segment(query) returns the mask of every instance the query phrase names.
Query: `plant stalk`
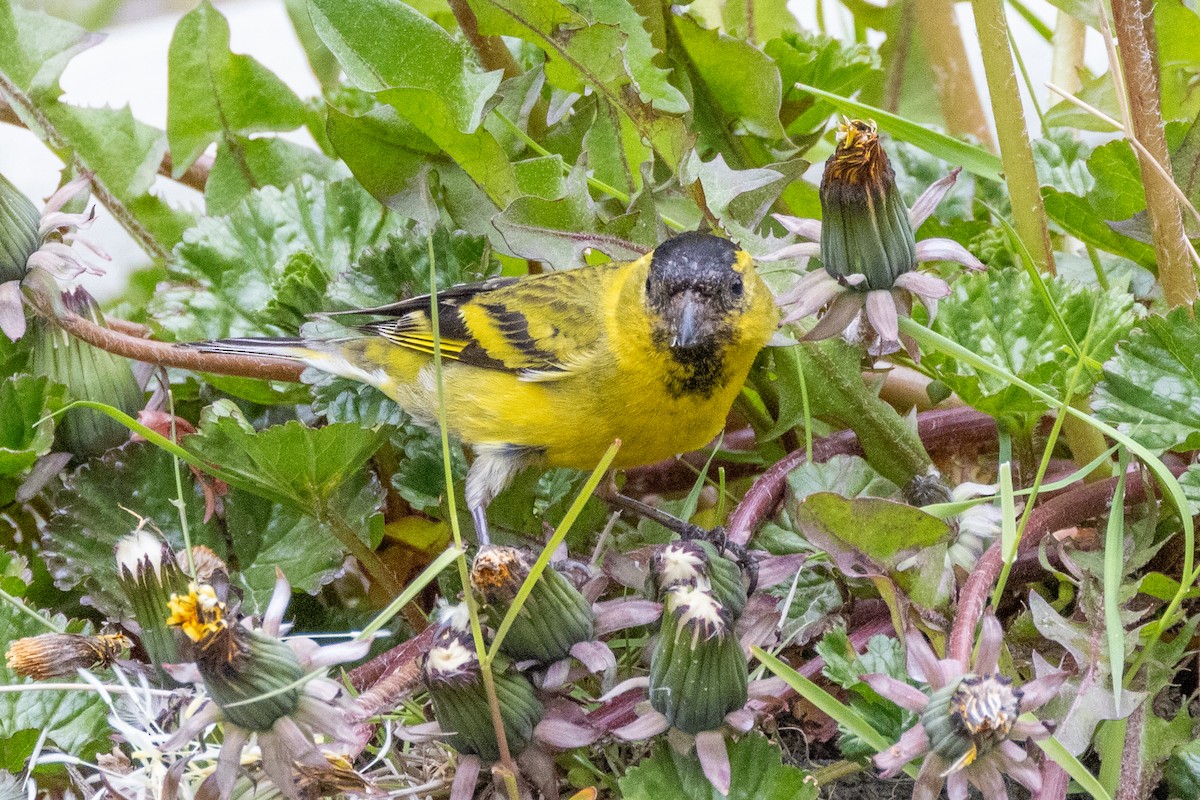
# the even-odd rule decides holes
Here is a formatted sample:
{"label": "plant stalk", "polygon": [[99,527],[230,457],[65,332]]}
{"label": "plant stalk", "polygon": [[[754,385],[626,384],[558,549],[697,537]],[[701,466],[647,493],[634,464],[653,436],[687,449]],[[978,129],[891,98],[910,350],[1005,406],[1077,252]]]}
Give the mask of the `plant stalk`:
{"label": "plant stalk", "polygon": [[1055,267],[1039,182],[1036,172],[1015,67],[1009,48],[1009,35],[1003,0],[972,0],[972,4],[999,143],[1005,178],[1012,206],[1015,229],[1030,251],[1034,262],[1041,271],[1054,275]]}
{"label": "plant stalk", "polygon": [[934,78],[934,86],[949,133],[956,136],[967,135],[973,136],[989,149],[995,151],[995,145],[973,76],[952,0],[912,0],[917,30]]}
{"label": "plant stalk", "polygon": [[[1052,41],[1051,82],[1074,93],[1081,89],[1082,83],[1080,72],[1084,64],[1087,25],[1062,11],[1058,11]],[[1051,91],[1049,99],[1053,102],[1058,100]]]}
{"label": "plant stalk", "polygon": [[[1171,167],[1161,109],[1157,62],[1157,43],[1151,23],[1153,10],[1145,0],[1112,0],[1114,28],[1128,97],[1129,122],[1133,135],[1141,142],[1147,152],[1138,151],[1138,155],[1152,238],[1155,249],[1159,278],[1168,306],[1191,305],[1199,295],[1189,259],[1181,211],[1171,186]],[[1149,161],[1152,157],[1161,169]]]}

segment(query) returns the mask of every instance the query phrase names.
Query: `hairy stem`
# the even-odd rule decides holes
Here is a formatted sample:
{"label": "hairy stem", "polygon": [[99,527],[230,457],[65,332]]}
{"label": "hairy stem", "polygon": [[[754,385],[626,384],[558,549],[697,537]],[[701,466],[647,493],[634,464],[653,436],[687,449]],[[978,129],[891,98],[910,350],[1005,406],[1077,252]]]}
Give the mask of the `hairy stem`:
{"label": "hairy stem", "polygon": [[952,0],[913,0],[917,30],[934,78],[934,86],[948,130],[953,135],[971,135],[991,149],[995,146],[975,84]]}
{"label": "hairy stem", "polygon": [[502,70],[506,79],[521,75],[521,69],[500,37],[481,34],[478,29],[478,20],[466,0],[449,0],[449,6],[464,36],[478,55],[481,66],[487,71]]}
{"label": "hairy stem", "polygon": [[971,0],[974,13],[994,118],[997,122],[997,131],[1005,178],[1012,205],[1015,228],[1029,250],[1039,270],[1053,274],[1055,269],[1048,229],[1014,65],[1009,48],[1009,36],[1003,0]]}
{"label": "hairy stem", "polygon": [[36,131],[45,143],[60,154],[66,152],[70,154],[69,163],[76,172],[88,175],[94,196],[102,203],[146,253],[153,258],[164,262],[169,259],[170,253],[150,232],[133,213],[97,176],[92,168],[81,160],[69,142],[58,131],[37,106],[4,72],[0,70],[0,98],[20,108],[33,119],[41,130]]}
{"label": "hairy stem", "polygon": [[[1190,305],[1198,296],[1196,280],[1191,268],[1186,242],[1181,211],[1171,186],[1171,168],[1161,110],[1157,63],[1157,44],[1150,21],[1151,5],[1143,0],[1112,0],[1113,21],[1128,99],[1129,121],[1133,134],[1143,145],[1147,152],[1138,152],[1149,221],[1164,298],[1170,306]],[[1151,157],[1158,165],[1150,163]]]}

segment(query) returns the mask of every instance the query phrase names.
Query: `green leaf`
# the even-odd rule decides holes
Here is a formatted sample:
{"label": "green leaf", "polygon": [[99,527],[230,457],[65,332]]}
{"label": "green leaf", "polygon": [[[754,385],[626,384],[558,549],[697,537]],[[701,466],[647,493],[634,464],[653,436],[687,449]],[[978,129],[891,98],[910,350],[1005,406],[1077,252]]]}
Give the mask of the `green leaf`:
{"label": "green leaf", "polygon": [[[108,719],[109,708],[98,694],[80,690],[32,691],[8,691],[0,695],[0,757],[6,766],[15,762],[19,773],[40,742],[43,748],[51,747],[89,762],[112,747]],[[0,648],[6,651],[9,643],[16,639],[50,632],[45,626],[4,599],[0,600]],[[11,687],[36,684],[32,679],[19,677],[4,664],[0,662],[0,685]],[[50,620],[61,629],[79,633],[88,630],[83,623],[69,623],[65,616],[56,613]]]}
{"label": "green leaf", "polygon": [[[60,485],[49,492],[48,499],[52,513],[41,542],[58,587],[65,590],[80,587],[90,603],[116,619],[132,613],[117,587],[114,549],[118,540],[137,529],[141,517],[176,550],[184,549],[184,540],[176,498],[175,476],[171,455],[147,442],[135,442],[121,446],[63,476]],[[192,543],[209,547],[219,554],[226,553],[225,538],[215,521],[204,522],[205,502],[200,488],[185,465],[180,465],[187,521]]]}
{"label": "green leaf", "polygon": [[[274,586],[276,567],[282,569],[294,589],[314,594],[341,573],[346,556],[345,551],[320,520],[290,505],[272,502],[249,492],[234,489],[226,499],[225,524],[228,530],[238,532],[233,538],[233,546],[239,568],[234,579],[246,592],[247,610],[265,611]],[[370,544],[378,543],[383,519],[377,512],[383,492],[374,473],[358,469],[331,496],[329,503],[340,514],[357,526],[360,521],[368,525]]]}
{"label": "green leaf", "polygon": [[625,38],[623,49],[624,66],[638,92],[641,101],[650,104],[657,111],[675,114],[682,114],[689,110],[687,99],[669,80],[671,71],[655,64],[653,59],[665,60],[653,43],[652,38],[638,9],[626,0],[583,0],[575,5],[582,14],[597,23],[618,27]]}
{"label": "green leaf", "polygon": [[[413,233],[393,233],[385,241],[364,251],[353,268],[338,272],[328,288],[328,308],[363,308],[386,304],[429,292],[429,248],[426,236]],[[437,287],[439,291],[458,284],[481,281],[499,275],[499,268],[484,238],[439,227],[432,234],[434,256],[437,269]]]}
{"label": "green leaf", "polygon": [[[753,733],[735,742],[727,741],[731,772],[731,788],[727,800],[815,800],[819,795],[818,785],[808,774],[797,768],[782,764],[781,750],[760,734]],[[669,798],[684,800],[726,800],[706,778],[696,757],[691,754],[679,754],[665,741],[660,741],[649,758],[644,759],[619,779],[620,790],[625,800],[663,800]]]}
{"label": "green leaf", "polygon": [[61,407],[63,398],[61,387],[52,385],[46,376],[20,375],[6,378],[0,384],[0,407],[5,410],[0,416],[0,475],[9,476],[19,475],[32,466],[37,459],[50,451],[54,437],[54,422],[46,416]]}
{"label": "green leaf", "polygon": [[257,132],[292,130],[304,124],[305,112],[303,104],[281,79],[250,56],[232,54],[229,48],[229,28],[227,20],[205,0],[199,6],[182,18],[176,27],[168,53],[168,115],[167,132],[173,159],[173,173],[179,177],[211,143]]}
{"label": "green leaf", "polygon": [[307,0],[285,0],[284,4],[290,20],[308,59],[311,68],[323,88],[330,89],[336,85],[340,76],[340,66],[332,53],[321,40],[316,31],[309,15]]}
{"label": "green leaf", "polygon": [[673,14],[671,19],[696,78],[704,82],[708,99],[719,107],[728,118],[754,135],[775,139],[785,138],[779,118],[783,90],[779,71],[772,59],[748,42],[724,34],[717,30],[704,28],[688,14]]}
{"label": "green leaf", "polygon": [[780,37],[797,31],[799,23],[789,10],[786,0],[749,0],[745,2],[725,3],[722,12],[724,28],[731,36],[757,43],[770,42]]}
{"label": "green leaf", "polygon": [[309,0],[309,11],[316,31],[338,59],[352,84],[379,96],[457,162],[500,208],[520,196],[512,165],[492,135],[480,127],[485,106],[500,84],[501,72],[477,73],[471,64],[465,44],[452,38],[446,31],[399,0],[365,0],[351,5],[335,0]]}
{"label": "green leaf", "polygon": [[899,493],[896,485],[882,476],[863,459],[856,456],[836,455],[823,462],[805,462],[789,473],[787,479],[789,489],[794,500],[799,503],[811,495],[823,492],[835,492],[847,498],[870,497],[885,499],[894,497]]}
{"label": "green leaf", "polygon": [[205,184],[205,197],[208,214],[216,216],[230,213],[256,189],[266,186],[282,188],[308,175],[323,181],[333,181],[346,177],[346,170],[319,151],[280,138],[270,137],[251,139],[232,135],[220,141],[213,167]]}
{"label": "green leaf", "polygon": [[810,540],[836,557],[842,554],[849,556],[860,553],[885,565],[894,566],[916,550],[944,542],[951,531],[945,522],[917,508],[896,501],[864,497],[849,499],[830,492],[808,495],[793,512],[797,525]]}
{"label": "green leaf", "polygon": [[331,500],[376,451],[385,439],[384,431],[365,429],[353,424],[333,424],[315,430],[295,421],[256,431],[249,427],[238,408],[228,401],[220,401],[206,410],[198,434],[187,439],[184,445],[199,457],[220,467],[222,480],[273,501],[291,505],[324,519]]}
{"label": "green leaf", "polygon": [[1178,309],[1163,317],[1155,315],[1148,318],[1104,367],[1104,376],[1098,387],[1092,404],[1095,414],[1156,453],[1170,449],[1190,450],[1200,447],[1200,327],[1185,309]]}
{"label": "green leaf", "polygon": [[830,102],[839,111],[845,114],[875,120],[880,128],[899,140],[908,142],[977,176],[999,182],[1003,182],[1002,165],[998,157],[978,147],[966,143],[878,108],[870,106],[807,84],[798,84],[798,88]]}
{"label": "green leaf", "polygon": [[330,107],[327,116],[327,132],[335,150],[358,180],[378,201],[412,218],[419,217],[408,208],[411,203],[410,196],[425,183],[416,179],[423,169],[428,169],[430,156],[441,150],[391,106],[379,106],[365,114],[354,116]]}
{"label": "green leaf", "polygon": [[[546,74],[551,83],[566,92],[582,93],[585,86],[596,92],[631,121],[639,134],[673,169],[677,168],[685,153],[691,138],[680,117],[659,110],[639,96],[625,67],[626,33],[619,27],[598,22],[592,23],[582,14],[555,0],[468,0],[478,19],[481,33],[517,37],[535,44],[547,54]],[[630,27],[629,14],[622,12],[608,17],[620,20],[620,26]],[[644,66],[637,66],[637,72],[643,72]],[[608,6],[602,6],[600,13],[604,13]]]}
{"label": "green leaf", "polygon": [[375,244],[396,227],[396,222],[352,179],[324,184],[307,177],[282,189],[271,187],[256,190],[226,217],[207,217],[185,234],[183,242],[176,248],[168,282],[162,283],[147,308],[160,328],[181,341],[235,336],[294,335],[297,331],[283,326],[292,319],[273,316],[268,306],[283,282],[290,255],[305,250],[321,265],[330,279],[350,270],[351,264],[366,247]]}
{"label": "green leaf", "polygon": [[60,92],[58,81],[65,66],[74,55],[97,44],[101,38],[72,23],[6,0],[0,0],[0,70],[20,89],[37,101],[56,98]]}
{"label": "green leaf", "polygon": [[[1027,273],[1008,270],[961,276],[953,285],[951,297],[941,303],[933,329],[992,363],[996,363],[1033,385],[1048,388],[1059,397],[1065,391],[1077,360],[1066,337]],[[1117,288],[1104,292],[1057,277],[1046,282],[1049,298],[1088,360],[1073,387],[1077,395],[1086,395],[1099,376],[1095,366],[1113,354],[1116,342],[1128,334],[1135,320],[1130,294]],[[992,415],[1040,413],[1048,407],[1042,399],[1031,396],[1007,380],[980,370],[937,351],[926,356],[924,363],[968,404]]]}
{"label": "green leaf", "polygon": [[44,114],[65,138],[81,163],[96,175],[151,233],[157,241],[169,248],[179,241],[184,230],[195,222],[190,212],[175,208],[150,191],[167,147],[166,137],[163,131],[136,120],[129,108],[84,108],[64,103],[46,103],[42,107]]}
{"label": "green leaf", "polygon": [[644,254],[641,249],[603,231],[587,191],[583,169],[578,168],[572,172],[561,195],[553,199],[528,196],[518,199],[493,220],[498,250],[522,258],[544,261],[557,269],[582,265],[586,251],[593,248],[617,260],[635,259]]}
{"label": "green leaf", "polygon": [[796,32],[768,41],[763,50],[777,63],[784,92],[780,115],[789,131],[805,135],[822,126],[834,110],[830,103],[794,87],[797,83],[812,86],[837,95],[850,95],[880,71],[880,58],[875,50],[864,44],[844,45],[832,37],[805,32]]}
{"label": "green leaf", "polygon": [[[1098,248],[1129,259],[1150,270],[1156,270],[1156,261],[1153,249],[1148,242],[1148,229],[1134,220],[1120,224],[1146,209],[1138,162],[1131,146],[1122,139],[1097,147],[1086,161],[1086,171],[1078,159],[1064,158],[1050,176],[1040,175],[1042,179],[1067,176],[1065,181],[1054,181],[1054,185],[1041,187],[1048,215],[1069,233]],[[1128,227],[1143,229],[1142,240],[1123,235]],[[1037,147],[1039,155],[1045,156],[1049,151],[1040,140]]]}

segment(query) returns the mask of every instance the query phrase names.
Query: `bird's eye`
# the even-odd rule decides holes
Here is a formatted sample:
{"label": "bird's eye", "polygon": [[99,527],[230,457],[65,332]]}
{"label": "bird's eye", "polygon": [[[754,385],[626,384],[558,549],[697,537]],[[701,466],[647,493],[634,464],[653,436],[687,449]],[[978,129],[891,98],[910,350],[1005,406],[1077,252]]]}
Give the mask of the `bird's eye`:
{"label": "bird's eye", "polygon": [[733,280],[730,286],[730,291],[733,297],[740,298],[743,294],[744,289],[743,285],[743,281],[741,277],[737,276]]}
{"label": "bird's eye", "polygon": [[652,278],[648,277],[645,284],[645,290],[648,296],[650,294],[652,287]]}

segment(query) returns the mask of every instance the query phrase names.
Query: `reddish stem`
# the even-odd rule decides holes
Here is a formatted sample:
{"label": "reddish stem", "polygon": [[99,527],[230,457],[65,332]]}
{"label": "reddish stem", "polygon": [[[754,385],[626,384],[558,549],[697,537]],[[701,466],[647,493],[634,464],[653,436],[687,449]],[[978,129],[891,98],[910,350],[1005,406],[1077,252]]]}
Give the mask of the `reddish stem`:
{"label": "reddish stem", "polygon": [[[1036,551],[1043,538],[1054,531],[1073,526],[1108,512],[1118,479],[1111,478],[1104,481],[1082,486],[1045,501],[1032,512],[1020,543],[1017,556]],[[982,556],[960,591],[955,620],[949,643],[947,657],[968,663],[973,649],[976,628],[1003,567],[1001,544],[998,540]],[[1127,476],[1125,503],[1127,507],[1143,502],[1146,498],[1146,483],[1140,473],[1133,472]],[[1183,471],[1176,462],[1167,465],[1176,476]]]}
{"label": "reddish stem", "polygon": [[[775,512],[783,498],[788,474],[807,460],[807,453],[803,449],[794,451],[771,467],[753,484],[731,516],[728,528],[728,539],[737,544],[746,545],[757,526]],[[918,433],[927,450],[932,452],[952,447],[959,448],[969,444],[981,445],[996,441],[997,433],[994,418],[970,408],[945,409],[935,409],[917,415]],[[819,464],[836,455],[864,455],[856,433],[851,430],[843,430],[813,442],[813,460]]]}

